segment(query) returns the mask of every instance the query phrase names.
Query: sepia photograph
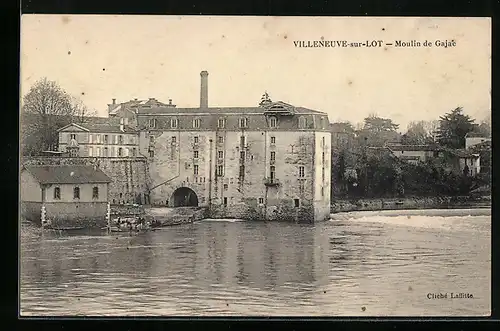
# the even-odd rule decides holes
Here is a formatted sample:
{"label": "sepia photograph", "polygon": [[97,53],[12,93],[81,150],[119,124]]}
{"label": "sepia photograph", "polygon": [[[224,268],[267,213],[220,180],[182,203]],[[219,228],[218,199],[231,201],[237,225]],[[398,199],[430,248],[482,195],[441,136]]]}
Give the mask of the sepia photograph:
{"label": "sepia photograph", "polygon": [[483,317],[491,315],[491,19],[486,17],[333,17],[118,15],[57,15],[25,14],[21,16],[19,128],[19,317],[82,317],[313,316],[328,317]]}

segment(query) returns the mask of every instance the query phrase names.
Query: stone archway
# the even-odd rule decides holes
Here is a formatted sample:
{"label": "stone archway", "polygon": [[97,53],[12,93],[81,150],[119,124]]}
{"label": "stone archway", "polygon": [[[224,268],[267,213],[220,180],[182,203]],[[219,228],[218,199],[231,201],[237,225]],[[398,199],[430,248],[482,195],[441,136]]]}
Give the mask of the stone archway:
{"label": "stone archway", "polygon": [[197,207],[198,205],[198,198],[195,192],[191,189],[187,187],[181,187],[179,188],[178,188],[173,192],[172,197],[173,207]]}

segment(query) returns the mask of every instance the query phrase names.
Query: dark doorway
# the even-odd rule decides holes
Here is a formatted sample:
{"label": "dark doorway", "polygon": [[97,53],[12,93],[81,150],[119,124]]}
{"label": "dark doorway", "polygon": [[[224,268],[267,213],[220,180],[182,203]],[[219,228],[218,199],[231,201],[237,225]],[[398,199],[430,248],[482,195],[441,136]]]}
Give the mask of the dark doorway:
{"label": "dark doorway", "polygon": [[173,197],[174,207],[197,207],[198,205],[198,198],[196,194],[192,189],[186,187],[183,187],[176,189],[173,194]]}

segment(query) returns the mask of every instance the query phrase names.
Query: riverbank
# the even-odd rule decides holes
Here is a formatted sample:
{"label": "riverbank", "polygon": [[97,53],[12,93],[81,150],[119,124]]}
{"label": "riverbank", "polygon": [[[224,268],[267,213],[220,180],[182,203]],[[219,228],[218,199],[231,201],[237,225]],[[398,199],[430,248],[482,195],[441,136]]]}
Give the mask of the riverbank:
{"label": "riverbank", "polygon": [[331,213],[336,213],[358,211],[400,210],[423,209],[452,209],[475,208],[491,208],[491,196],[487,196],[483,197],[422,197],[400,198],[370,199],[354,199],[350,200],[338,199],[334,200],[331,205]]}

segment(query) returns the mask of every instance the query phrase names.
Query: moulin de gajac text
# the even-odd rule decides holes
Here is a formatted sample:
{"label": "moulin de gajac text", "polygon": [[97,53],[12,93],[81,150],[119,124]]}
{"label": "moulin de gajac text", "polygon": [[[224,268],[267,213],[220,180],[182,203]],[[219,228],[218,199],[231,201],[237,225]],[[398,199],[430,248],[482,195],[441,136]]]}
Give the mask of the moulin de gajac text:
{"label": "moulin de gajac text", "polygon": [[428,48],[432,47],[437,48],[441,48],[456,47],[456,40],[425,40],[421,41],[415,40],[397,40],[393,41],[375,40],[358,41],[338,40],[297,40],[292,42],[296,48],[343,48],[364,47],[369,48],[387,46],[402,48],[423,47]]}

